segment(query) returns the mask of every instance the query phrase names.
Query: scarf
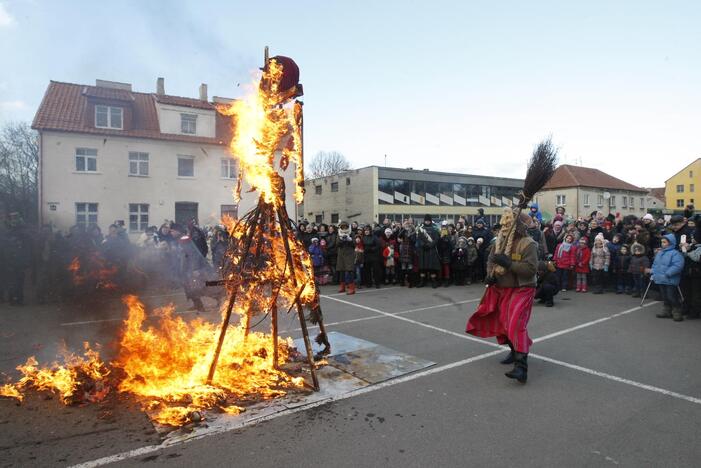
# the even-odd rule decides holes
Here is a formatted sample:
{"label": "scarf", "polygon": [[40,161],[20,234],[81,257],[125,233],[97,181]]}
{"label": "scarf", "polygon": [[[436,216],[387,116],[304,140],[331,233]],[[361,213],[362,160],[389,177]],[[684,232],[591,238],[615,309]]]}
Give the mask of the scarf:
{"label": "scarf", "polygon": [[571,247],[572,247],[572,243],[565,242],[563,241],[560,245],[561,245],[561,247],[558,252],[558,258],[561,258],[564,251],[565,253],[569,252]]}

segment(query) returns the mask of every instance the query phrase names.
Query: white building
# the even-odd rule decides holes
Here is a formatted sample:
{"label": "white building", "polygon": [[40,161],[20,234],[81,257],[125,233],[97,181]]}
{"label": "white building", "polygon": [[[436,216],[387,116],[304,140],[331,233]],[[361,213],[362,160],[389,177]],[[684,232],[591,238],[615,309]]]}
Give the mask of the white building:
{"label": "white building", "polygon": [[[216,105],[231,101],[215,97],[212,102],[208,101],[206,84],[201,85],[199,99],[165,95],[163,79],[159,77],[155,93],[133,92],[130,84],[96,80],[96,87],[51,81],[32,124],[40,135],[39,181],[39,220],[64,231],[75,225],[97,224],[104,232],[111,223],[123,223],[130,233],[136,235],[152,224],[157,226],[168,220],[184,223],[195,217],[201,225],[218,223],[222,215],[244,214],[257,201],[256,194],[245,196],[238,207],[232,200],[238,174],[237,165],[228,150],[232,126],[231,119],[216,112]],[[290,167],[285,175],[288,187],[294,186],[291,180],[294,168]],[[294,211],[293,194],[288,190],[287,201],[290,211]]]}

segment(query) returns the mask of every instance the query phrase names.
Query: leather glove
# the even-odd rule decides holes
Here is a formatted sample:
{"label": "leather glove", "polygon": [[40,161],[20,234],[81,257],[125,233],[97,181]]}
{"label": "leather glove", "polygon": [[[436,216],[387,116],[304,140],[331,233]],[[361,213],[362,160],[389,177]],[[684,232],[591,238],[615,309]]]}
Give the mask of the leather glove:
{"label": "leather glove", "polygon": [[503,254],[498,254],[493,256],[493,261],[494,263],[507,269],[511,267],[512,261],[507,255]]}
{"label": "leather glove", "polygon": [[496,278],[492,276],[487,276],[484,281],[486,285],[490,286],[496,283],[497,282]]}

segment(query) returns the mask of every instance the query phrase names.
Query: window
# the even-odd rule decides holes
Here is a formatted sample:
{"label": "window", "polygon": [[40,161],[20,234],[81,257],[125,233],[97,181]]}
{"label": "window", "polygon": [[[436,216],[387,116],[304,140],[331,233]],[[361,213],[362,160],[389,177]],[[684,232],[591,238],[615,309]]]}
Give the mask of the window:
{"label": "window", "polygon": [[194,158],[189,156],[178,156],[178,177],[194,177]]}
{"label": "window", "polygon": [[566,195],[556,195],[556,205],[559,206],[565,206],[566,204]]}
{"label": "window", "polygon": [[149,176],[149,154],[141,152],[129,152],[129,176]]}
{"label": "window", "polygon": [[634,208],[634,197],[631,196],[629,200],[631,210],[632,209]]}
{"label": "window", "polygon": [[677,185],[676,188],[676,192],[679,193],[683,193],[684,191],[684,185]]}
{"label": "window", "polygon": [[584,194],[583,199],[583,204],[585,207],[589,207],[590,205],[590,195],[588,194]]}
{"label": "window", "polygon": [[237,174],[236,163],[235,159],[229,158],[221,158],[221,178],[228,179],[235,179]]}
{"label": "window", "polygon": [[616,197],[613,195],[612,194],[609,200],[609,207],[616,207]]}
{"label": "window", "polygon": [[315,194],[320,195],[322,194],[322,186],[320,185],[316,185],[315,188]]}
{"label": "window", "polygon": [[690,205],[694,205],[694,199],[690,199],[689,202]]}
{"label": "window", "polygon": [[320,224],[323,223],[323,215],[316,215],[315,218],[315,222],[316,224]]}
{"label": "window", "polygon": [[97,150],[88,148],[76,148],[76,154],[75,161],[76,171],[81,172],[97,172]]}
{"label": "window", "polygon": [[597,198],[597,206],[599,207],[603,207],[604,201],[604,199],[603,194],[599,194]]}
{"label": "window", "polygon": [[82,202],[75,204],[76,208],[76,225],[86,228],[91,225],[96,225],[98,220],[98,203],[90,203]]}
{"label": "window", "polygon": [[684,199],[677,199],[676,202],[676,207],[679,208],[684,208]]}
{"label": "window", "polygon": [[331,216],[331,223],[333,224],[337,224],[339,221],[339,214],[337,213],[332,213]]}
{"label": "window", "polygon": [[185,134],[196,134],[196,125],[197,115],[193,114],[181,114],[181,132]]}
{"label": "window", "polygon": [[331,192],[338,192],[338,182],[332,182],[331,185]]}
{"label": "window", "polygon": [[351,178],[347,177],[346,180],[346,184],[347,186],[351,184]]}
{"label": "window", "polygon": [[144,232],[148,226],[149,222],[149,204],[129,204],[129,232]]}
{"label": "window", "polygon": [[238,209],[238,205],[221,205],[221,219],[229,218],[234,219],[238,218],[237,217]]}
{"label": "window", "polygon": [[646,198],[642,197],[640,199],[640,207],[642,210],[645,206],[645,199]]}
{"label": "window", "polygon": [[627,196],[623,196],[622,199],[622,208],[627,208],[628,197]]}
{"label": "window", "polygon": [[693,170],[690,170],[689,173],[689,177],[692,178],[693,178]]}
{"label": "window", "polygon": [[101,105],[97,105],[95,108],[95,126],[99,128],[122,129],[123,127],[123,109],[120,107],[114,107]]}
{"label": "window", "polygon": [[690,184],[689,186],[689,190],[690,192],[694,192],[695,190],[695,184]]}

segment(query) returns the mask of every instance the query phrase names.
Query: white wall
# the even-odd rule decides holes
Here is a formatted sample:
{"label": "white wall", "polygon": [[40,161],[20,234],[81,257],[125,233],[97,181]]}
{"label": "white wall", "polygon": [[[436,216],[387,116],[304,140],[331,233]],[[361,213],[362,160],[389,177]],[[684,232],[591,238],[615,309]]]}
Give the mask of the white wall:
{"label": "white wall", "polygon": [[214,138],[216,135],[215,124],[215,111],[211,110],[183,107],[174,106],[156,103],[156,107],[159,119],[160,129],[161,133],[174,134],[182,134],[181,129],[181,113],[197,115],[196,132],[194,136],[209,137]]}
{"label": "white wall", "polygon": [[[221,158],[229,156],[227,147],[157,140],[114,137],[52,132],[42,132],[41,178],[42,188],[41,211],[44,223],[51,223],[58,229],[65,231],[75,224],[75,202],[98,202],[98,223],[103,231],[116,220],[124,220],[128,228],[129,214],[129,203],[149,203],[149,225],[159,225],[166,219],[172,220],[175,216],[175,202],[197,202],[199,221],[202,225],[219,223],[222,204],[233,204],[233,191],[236,186],[236,180],[220,178]],[[97,148],[97,173],[75,172],[75,151],[77,147]],[[129,176],[128,155],[130,151],[149,152],[149,177]],[[194,178],[182,178],[177,176],[177,154],[194,155]],[[293,182],[294,168],[291,164],[285,175],[288,211],[294,216]],[[245,183],[238,213],[242,215],[254,206],[258,198],[258,193],[245,193],[247,187]],[[56,207],[55,211],[50,209],[51,203]]]}

